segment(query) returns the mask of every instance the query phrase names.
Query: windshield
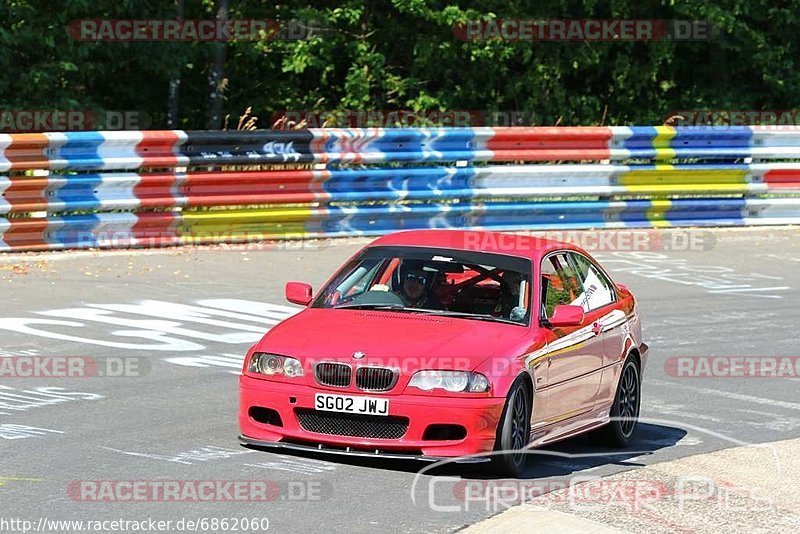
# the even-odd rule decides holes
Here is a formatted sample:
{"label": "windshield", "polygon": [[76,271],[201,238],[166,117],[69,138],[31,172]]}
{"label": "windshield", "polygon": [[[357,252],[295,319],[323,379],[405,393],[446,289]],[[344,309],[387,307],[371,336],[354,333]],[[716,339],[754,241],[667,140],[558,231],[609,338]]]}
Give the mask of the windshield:
{"label": "windshield", "polygon": [[524,258],[486,253],[413,247],[392,247],[377,246],[368,248],[341,269],[315,299],[310,307],[388,310],[401,312],[443,315],[468,319],[493,321],[527,325],[530,314],[530,261]]}

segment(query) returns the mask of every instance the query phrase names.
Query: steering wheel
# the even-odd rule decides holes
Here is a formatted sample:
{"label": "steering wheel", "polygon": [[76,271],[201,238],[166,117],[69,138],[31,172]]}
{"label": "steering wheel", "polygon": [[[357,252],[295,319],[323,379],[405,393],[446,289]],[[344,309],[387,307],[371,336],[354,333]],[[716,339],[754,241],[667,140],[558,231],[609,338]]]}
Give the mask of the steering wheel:
{"label": "steering wheel", "polygon": [[378,291],[380,292],[364,292],[348,299],[347,302],[355,304],[368,304],[394,306],[395,305],[404,306],[404,303],[400,296],[392,292]]}

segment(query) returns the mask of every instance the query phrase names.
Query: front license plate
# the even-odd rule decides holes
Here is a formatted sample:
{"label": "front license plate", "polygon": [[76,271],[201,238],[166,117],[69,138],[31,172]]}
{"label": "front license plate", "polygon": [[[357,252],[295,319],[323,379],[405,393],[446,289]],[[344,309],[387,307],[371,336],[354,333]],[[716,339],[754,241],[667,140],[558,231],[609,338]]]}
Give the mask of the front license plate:
{"label": "front license plate", "polygon": [[359,396],[351,396],[328,394],[315,394],[315,409],[323,411],[329,411],[346,413],[388,416],[389,410],[389,399]]}

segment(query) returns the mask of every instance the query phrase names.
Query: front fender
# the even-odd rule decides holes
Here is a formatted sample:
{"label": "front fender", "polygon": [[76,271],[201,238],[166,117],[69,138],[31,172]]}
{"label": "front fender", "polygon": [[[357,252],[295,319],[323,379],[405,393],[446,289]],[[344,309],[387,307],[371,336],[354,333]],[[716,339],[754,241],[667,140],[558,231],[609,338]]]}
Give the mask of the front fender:
{"label": "front fender", "polygon": [[[525,366],[524,360],[524,356],[516,357],[492,357],[485,360],[473,370],[482,374],[488,378],[491,384],[491,392],[493,397],[506,397],[512,385],[521,374],[527,374],[532,385],[536,383],[532,371]],[[533,389],[535,393],[535,385]]]}

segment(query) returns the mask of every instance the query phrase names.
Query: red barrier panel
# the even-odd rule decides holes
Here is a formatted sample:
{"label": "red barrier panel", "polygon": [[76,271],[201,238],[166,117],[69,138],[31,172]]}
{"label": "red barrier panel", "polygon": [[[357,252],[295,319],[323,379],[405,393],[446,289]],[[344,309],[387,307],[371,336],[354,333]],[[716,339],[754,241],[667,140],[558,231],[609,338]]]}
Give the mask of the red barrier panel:
{"label": "red barrier panel", "polygon": [[314,170],[279,170],[273,171],[187,173],[179,188],[180,194],[186,197],[186,206],[197,206],[263,204],[308,203],[323,200],[329,196],[322,191],[320,181],[316,180]]}
{"label": "red barrier panel", "polygon": [[180,131],[142,131],[143,137],[136,147],[136,153],[143,158],[142,167],[151,168],[170,168],[181,165],[186,165],[189,160],[185,157],[178,155],[178,148],[186,141],[186,134]]}
{"label": "red barrier panel", "polygon": [[47,250],[51,248],[44,236],[48,228],[49,223],[48,219],[43,218],[39,219],[29,219],[8,219],[9,227],[2,236],[3,241],[12,249],[29,250]]}
{"label": "red barrier panel", "polygon": [[613,134],[609,128],[600,127],[573,128],[569,127],[557,128],[538,127],[534,128],[494,128],[494,135],[487,140],[486,148],[494,152],[494,160],[501,161],[523,160],[538,161],[587,159],[600,160],[610,158],[609,145]]}
{"label": "red barrier panel", "polygon": [[791,188],[794,189],[800,189],[800,169],[782,169],[767,171],[764,175],[764,180],[771,189]]}
{"label": "red barrier panel", "polygon": [[8,178],[11,184],[3,193],[4,199],[10,204],[9,213],[21,213],[33,211],[47,210],[47,200],[45,197],[45,190],[51,182],[47,178],[39,177],[16,176]]}
{"label": "red barrier panel", "polygon": [[50,163],[46,151],[52,145],[50,140],[45,134],[34,134],[11,134],[11,143],[5,148],[3,156],[11,163],[12,168],[21,170],[42,169],[50,169]]}

